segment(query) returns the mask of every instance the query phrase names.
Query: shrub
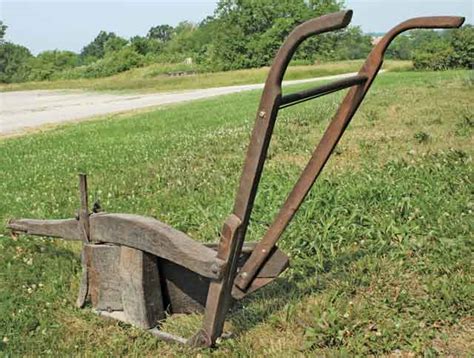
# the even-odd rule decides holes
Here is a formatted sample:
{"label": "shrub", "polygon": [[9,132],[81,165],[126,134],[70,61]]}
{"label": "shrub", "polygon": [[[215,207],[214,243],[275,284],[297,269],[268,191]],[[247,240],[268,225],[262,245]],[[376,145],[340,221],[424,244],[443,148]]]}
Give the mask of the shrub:
{"label": "shrub", "polygon": [[454,54],[454,52],[450,47],[441,51],[433,52],[416,52],[413,58],[414,69],[442,70],[445,70],[451,68],[451,58]]}
{"label": "shrub", "polygon": [[77,67],[73,69],[57,73],[57,74],[51,78],[58,79],[69,79],[90,78],[94,78],[110,76],[134,68],[142,66],[145,62],[144,56],[137,53],[131,46],[127,46],[116,52],[110,52],[102,59],[88,65]]}
{"label": "shrub", "polygon": [[38,81],[51,79],[56,72],[75,67],[79,62],[79,56],[71,51],[61,51],[56,50],[52,51],[45,51],[39,54],[37,57],[30,59],[31,71],[28,77],[28,80]]}
{"label": "shrub", "polygon": [[27,80],[31,70],[31,67],[29,62],[32,56],[29,50],[25,47],[8,42],[0,43],[0,82],[6,83],[17,82],[21,82]]}

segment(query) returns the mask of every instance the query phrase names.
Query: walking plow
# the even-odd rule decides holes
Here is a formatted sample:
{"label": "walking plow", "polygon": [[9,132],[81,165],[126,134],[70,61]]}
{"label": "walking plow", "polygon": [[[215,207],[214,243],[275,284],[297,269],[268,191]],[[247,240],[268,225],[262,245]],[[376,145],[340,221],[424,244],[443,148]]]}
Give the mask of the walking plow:
{"label": "walking plow", "polygon": [[[352,14],[350,10],[330,14],[304,22],[292,31],[277,53],[265,83],[232,212],[224,222],[218,243],[214,245],[206,245],[195,241],[187,235],[153,218],[135,215],[100,212],[89,208],[86,175],[80,174],[80,210],[75,218],[60,220],[12,219],[7,226],[14,232],[82,241],[82,279],[76,305],[82,308],[88,301],[97,313],[138,326],[163,339],[198,346],[213,346],[222,333],[226,314],[234,301],[241,299],[275,280],[289,266],[289,258],[275,245],[292,219],[319,175],[371,86],[381,67],[385,51],[394,38],[404,31],[417,28],[457,28],[465,21],[460,17],[422,17],[405,21],[388,32],[373,49],[358,73],[308,90],[283,95],[281,85],[287,67],[298,46],[308,37],[344,28],[350,23]],[[349,90],[292,190],[262,239],[256,243],[244,243],[246,234],[273,130],[281,109],[344,89]],[[177,337],[159,330],[160,322],[167,314],[200,312],[204,315],[201,328],[190,338]]]}

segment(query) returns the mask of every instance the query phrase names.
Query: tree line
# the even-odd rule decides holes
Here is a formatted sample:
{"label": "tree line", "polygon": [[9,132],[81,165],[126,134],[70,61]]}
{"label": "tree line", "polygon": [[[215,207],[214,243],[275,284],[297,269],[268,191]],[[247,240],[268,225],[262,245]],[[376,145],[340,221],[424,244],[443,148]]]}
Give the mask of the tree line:
{"label": "tree line", "polygon": [[[13,82],[105,77],[139,67],[155,63],[182,63],[186,58],[191,58],[197,71],[221,71],[268,66],[284,39],[297,24],[326,13],[342,10],[341,2],[337,0],[220,0],[213,15],[196,24],[185,21],[176,26],[160,25],[150,28],[146,36],[135,36],[127,40],[111,32],[102,31],[78,53],[59,50],[44,51],[34,57],[26,47],[3,40],[8,27],[0,20],[0,82],[8,83]],[[439,70],[456,67],[472,67],[474,52],[474,28],[469,25],[459,30],[440,31],[420,30],[399,37],[387,52],[388,57],[394,59],[413,60],[415,68]],[[312,64],[316,62],[365,58],[372,47],[372,37],[363,33],[359,27],[353,27],[311,38],[304,42],[295,55],[295,63]]]}

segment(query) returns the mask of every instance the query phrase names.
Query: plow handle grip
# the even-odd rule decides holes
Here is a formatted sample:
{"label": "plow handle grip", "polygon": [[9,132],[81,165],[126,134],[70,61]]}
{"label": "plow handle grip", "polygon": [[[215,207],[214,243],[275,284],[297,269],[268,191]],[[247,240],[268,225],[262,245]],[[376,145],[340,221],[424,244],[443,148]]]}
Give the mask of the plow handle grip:
{"label": "plow handle grip", "polygon": [[410,19],[399,24],[386,33],[374,49],[378,56],[383,56],[386,50],[395,37],[403,32],[414,29],[438,29],[459,28],[464,23],[465,19],[464,17],[452,16],[433,16],[429,17],[419,17]]}
{"label": "plow handle grip", "polygon": [[327,32],[338,30],[347,27],[352,18],[353,10],[346,10],[344,11],[336,12],[306,21],[295,28],[289,35],[277,53],[274,60],[269,74],[267,78],[266,85],[271,85],[276,86],[281,89],[281,83],[289,63],[291,60],[298,47],[303,41],[311,36]]}

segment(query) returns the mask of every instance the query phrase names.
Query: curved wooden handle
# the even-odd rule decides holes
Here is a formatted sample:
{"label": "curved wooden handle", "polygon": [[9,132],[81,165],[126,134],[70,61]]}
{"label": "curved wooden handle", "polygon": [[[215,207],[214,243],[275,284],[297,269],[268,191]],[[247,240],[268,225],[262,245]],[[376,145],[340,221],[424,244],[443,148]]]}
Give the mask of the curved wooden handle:
{"label": "curved wooden handle", "polygon": [[282,80],[286,71],[287,67],[298,47],[304,40],[311,36],[319,34],[344,28],[350,23],[353,14],[352,10],[347,10],[326,15],[306,21],[295,28],[289,35],[277,53],[274,60],[267,78],[266,85],[276,86],[281,87]]}
{"label": "curved wooden handle", "polygon": [[447,16],[438,16],[436,17],[423,17],[413,18],[403,22],[391,29],[388,33],[384,35],[371,54],[377,53],[379,56],[383,56],[386,50],[395,37],[406,31],[414,29],[431,29],[454,28],[461,27],[465,20],[465,17]]}

